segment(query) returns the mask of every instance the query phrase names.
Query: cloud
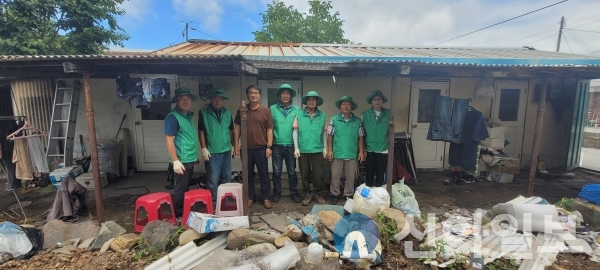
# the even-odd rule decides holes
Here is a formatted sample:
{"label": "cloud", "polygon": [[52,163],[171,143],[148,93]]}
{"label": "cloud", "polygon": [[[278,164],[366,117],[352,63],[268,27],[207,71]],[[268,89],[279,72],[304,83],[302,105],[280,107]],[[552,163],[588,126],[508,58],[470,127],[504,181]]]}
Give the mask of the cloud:
{"label": "cloud", "polygon": [[173,6],[176,12],[185,16],[193,20],[197,20],[201,22],[201,28],[213,31],[218,31],[223,13],[223,9],[217,0],[204,0],[200,1],[196,0],[172,0]]}
{"label": "cloud", "polygon": [[134,29],[138,27],[149,17],[156,17],[156,13],[153,11],[152,7],[154,0],[131,0],[127,1],[123,1],[121,4],[117,5],[126,12],[124,16],[122,16],[122,23],[119,24],[122,26],[127,26],[128,29]]}
{"label": "cloud", "polygon": [[[345,37],[356,43],[369,45],[406,46],[429,46],[543,7],[558,2],[553,0],[533,0],[521,1],[517,0],[497,1],[459,0],[450,1],[430,0],[332,0],[333,10],[340,12],[340,18],[344,20]],[[512,47],[531,46],[537,49],[555,50],[560,18],[564,15],[567,20],[567,28],[588,22],[577,30],[600,31],[600,17],[597,13],[597,0],[580,0],[566,2],[484,30],[444,43],[437,46],[459,46]],[[566,41],[561,42],[561,52],[585,53],[600,49],[600,34],[566,30]],[[302,12],[309,12],[308,0],[281,0],[287,5],[292,5]],[[264,6],[272,1],[262,0]],[[570,50],[567,43],[571,46]]]}

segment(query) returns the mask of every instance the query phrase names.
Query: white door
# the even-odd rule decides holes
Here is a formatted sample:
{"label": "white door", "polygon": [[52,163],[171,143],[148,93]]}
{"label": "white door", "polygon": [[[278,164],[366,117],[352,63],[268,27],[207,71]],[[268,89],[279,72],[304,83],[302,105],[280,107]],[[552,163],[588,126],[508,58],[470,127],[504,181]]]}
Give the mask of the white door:
{"label": "white door", "polygon": [[[296,92],[296,97],[292,98],[292,103],[302,108],[302,98],[301,83],[300,81],[278,80],[259,80],[258,83],[259,88],[261,88],[261,104],[268,107],[280,101],[276,95],[277,90],[281,84],[289,84]],[[268,162],[269,171],[272,171],[272,159],[269,157]],[[281,169],[287,172],[287,167],[285,170]],[[299,168],[296,169],[299,170]]]}
{"label": "white door", "polygon": [[525,114],[528,86],[528,82],[510,81],[496,81],[495,86],[495,94],[492,113],[492,118],[501,120],[502,125],[506,127],[505,136],[505,140],[509,142],[505,147],[504,152],[513,157],[520,159],[521,157],[523,138]]}
{"label": "white door", "polygon": [[136,75],[132,74],[131,78],[144,77],[153,79],[158,78],[166,78],[170,86],[170,93],[167,99],[151,103],[149,109],[143,109],[133,108],[134,113],[137,162],[137,170],[142,171],[165,171],[168,167],[168,154],[166,146],[164,128],[164,119],[169,112],[176,106],[170,103],[171,95],[177,87],[177,79],[176,75],[146,75],[142,74]]}
{"label": "white door", "polygon": [[445,143],[441,141],[430,141],[426,139],[430,123],[433,117],[437,96],[448,96],[449,82],[413,82],[411,85],[410,122],[410,130],[414,153],[416,168],[443,168],[443,160]]}

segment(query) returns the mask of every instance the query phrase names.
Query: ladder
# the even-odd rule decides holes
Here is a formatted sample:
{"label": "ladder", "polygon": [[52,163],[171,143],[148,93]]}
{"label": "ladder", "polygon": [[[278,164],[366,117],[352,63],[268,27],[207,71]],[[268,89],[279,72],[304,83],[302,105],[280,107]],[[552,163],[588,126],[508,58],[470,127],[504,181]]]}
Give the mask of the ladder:
{"label": "ladder", "polygon": [[65,167],[72,166],[73,162],[74,139],[78,112],[78,108],[81,86],[80,80],[74,80],[73,85],[69,87],[61,80],[57,82],[54,99],[52,115],[49,136],[48,145],[46,155],[50,163],[53,159],[62,158]]}

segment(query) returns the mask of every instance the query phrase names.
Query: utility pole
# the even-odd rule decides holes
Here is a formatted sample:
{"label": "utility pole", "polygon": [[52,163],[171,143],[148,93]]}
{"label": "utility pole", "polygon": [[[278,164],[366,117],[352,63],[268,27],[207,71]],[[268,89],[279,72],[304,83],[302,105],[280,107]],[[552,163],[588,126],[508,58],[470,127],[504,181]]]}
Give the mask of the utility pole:
{"label": "utility pole", "polygon": [[[188,35],[188,23],[186,22],[185,28],[185,32],[186,42],[189,40]],[[562,30],[562,25],[561,27],[561,32]]]}
{"label": "utility pole", "polygon": [[561,19],[560,24],[558,37],[556,49],[556,52],[559,52],[560,50],[560,45],[561,41],[562,33],[564,26],[564,16],[562,16]]}

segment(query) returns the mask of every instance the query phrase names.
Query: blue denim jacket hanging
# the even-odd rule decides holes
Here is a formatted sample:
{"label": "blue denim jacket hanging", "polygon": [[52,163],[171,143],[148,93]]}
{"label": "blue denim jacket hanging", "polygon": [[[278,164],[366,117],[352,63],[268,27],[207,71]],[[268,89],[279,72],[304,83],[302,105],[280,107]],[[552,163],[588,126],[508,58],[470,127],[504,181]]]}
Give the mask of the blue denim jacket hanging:
{"label": "blue denim jacket hanging", "polygon": [[461,143],[462,131],[463,129],[465,116],[469,105],[468,99],[455,99],[445,96],[438,96],[436,100],[436,104],[434,112],[429,128],[427,136],[427,140],[438,141],[444,141],[457,143]]}

